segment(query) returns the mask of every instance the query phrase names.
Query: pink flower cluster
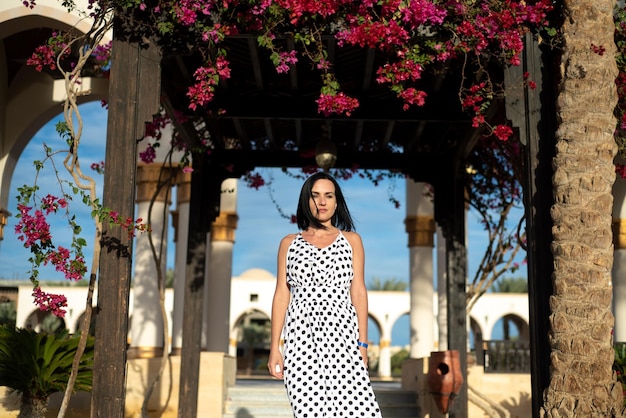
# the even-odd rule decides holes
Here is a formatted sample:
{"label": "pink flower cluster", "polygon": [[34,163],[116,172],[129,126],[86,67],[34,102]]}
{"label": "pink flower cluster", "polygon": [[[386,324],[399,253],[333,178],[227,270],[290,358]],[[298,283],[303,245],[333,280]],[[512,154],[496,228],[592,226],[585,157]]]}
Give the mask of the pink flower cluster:
{"label": "pink flower cluster", "polygon": [[38,259],[45,265],[49,263],[55,266],[56,270],[63,273],[67,279],[74,280],[80,280],[86,271],[85,263],[81,254],[77,254],[73,260],[70,250],[61,246],[55,249],[51,239],[50,226],[46,218],[49,215],[57,212],[59,208],[67,208],[67,200],[55,197],[50,194],[41,199],[40,209],[35,210],[33,216],[31,213],[32,208],[19,203],[18,207],[20,220],[15,228],[19,240],[24,242],[24,246],[34,252],[41,252],[42,256]]}
{"label": "pink flower cluster", "polygon": [[282,52],[278,53],[278,57],[276,67],[276,71],[279,73],[287,73],[290,69],[290,65],[294,65],[298,62],[297,53],[296,49],[288,52]]}
{"label": "pink flower cluster", "polygon": [[[186,26],[192,26],[197,20],[199,15],[209,16],[216,2],[203,0],[178,0],[171,2],[172,10],[177,20]],[[226,0],[223,4],[227,5]]]}
{"label": "pink flower cluster", "polygon": [[378,75],[377,80],[378,83],[396,83],[408,81],[412,82],[420,79],[424,68],[422,64],[411,59],[406,59],[399,62],[393,63],[388,63],[384,65],[377,70]]}
{"label": "pink flower cluster", "polygon": [[128,237],[130,240],[136,236],[136,232],[149,232],[150,230],[149,225],[143,223],[143,219],[138,217],[135,221],[130,217],[124,218],[120,216],[118,212],[114,211],[109,211],[108,216],[111,224],[118,225],[127,231]]}
{"label": "pink flower cluster", "polygon": [[[334,35],[339,46],[358,46],[382,51],[388,58],[377,70],[377,82],[388,84],[403,102],[403,109],[426,104],[426,95],[417,84],[428,64],[466,57],[479,64],[495,58],[508,65],[519,65],[523,35],[534,26],[546,26],[547,13],[553,9],[552,0],[478,0],[469,2],[465,0],[360,0],[252,0],[245,2],[230,0],[157,0],[153,2],[116,0],[108,4],[130,15],[140,13],[159,30],[159,36],[178,35],[183,31],[190,34],[190,43],[196,42],[206,60],[193,74],[195,82],[188,89],[189,109],[196,111],[208,106],[213,100],[219,81],[231,78],[227,52],[220,44],[227,36],[243,33],[256,35],[260,46],[269,50],[277,73],[286,73],[298,60],[298,50],[310,59],[320,72],[324,81],[317,103],[319,112],[325,115],[337,114],[349,116],[358,106],[358,100],[342,92],[339,79],[335,81],[323,36]],[[463,106],[472,113],[474,127],[485,123],[484,113],[494,96],[492,85],[483,85],[465,95]],[[30,62],[38,68],[55,67],[54,56],[63,45],[59,39],[38,50]],[[297,50],[287,50],[280,40],[286,35],[293,37]],[[141,156],[146,161],[153,161],[154,149],[150,146]],[[96,60],[106,58],[105,50],[94,54]],[[600,55],[604,48],[592,45],[592,50]],[[34,5],[34,0],[22,0],[27,7]],[[502,129],[494,130],[494,134],[505,135]],[[327,83],[328,77],[333,77],[332,86]],[[98,2],[90,0],[90,6]]]}
{"label": "pink flower cluster", "polygon": [[493,128],[493,129],[492,133],[499,139],[503,141],[507,140],[511,137],[513,133],[512,128],[506,125],[498,125]]}
{"label": "pink flower cluster", "polygon": [[40,208],[33,211],[33,208],[22,203],[18,204],[19,216],[19,223],[14,227],[19,240],[24,242],[24,246],[30,249],[34,255],[30,260],[34,267],[32,280],[36,286],[33,294],[36,303],[42,310],[49,311],[58,316],[63,317],[64,313],[62,308],[66,306],[66,302],[64,296],[46,294],[37,286],[36,275],[36,268],[42,264],[46,265],[51,264],[69,280],[81,280],[87,271],[85,262],[80,249],[80,245],[76,245],[74,257],[70,250],[62,246],[57,247],[53,244],[50,231],[50,225],[46,217],[55,213],[60,209],[68,207],[66,199],[53,196],[49,194],[40,200]]}
{"label": "pink flower cluster", "polygon": [[403,110],[408,110],[409,106],[412,105],[419,106],[423,106],[425,102],[427,95],[424,91],[420,91],[412,87],[411,87],[398,94],[404,100]]}
{"label": "pink flower cluster", "polygon": [[38,286],[33,289],[32,295],[34,298],[34,302],[38,307],[41,311],[50,312],[60,318],[64,317],[66,312],[64,308],[68,307],[67,306],[67,298],[63,295],[53,294],[42,291],[40,287]]}
{"label": "pink flower cluster", "polygon": [[245,182],[247,183],[248,187],[253,188],[257,190],[261,187],[265,185],[265,181],[263,177],[258,173],[247,173],[244,177]]}
{"label": "pink flower cluster", "polygon": [[105,165],[104,161],[99,161],[101,162],[95,162],[90,165],[90,167],[91,169],[99,174],[104,174],[104,169]]}
{"label": "pink flower cluster", "polygon": [[189,88],[187,95],[190,99],[189,109],[195,110],[199,107],[205,106],[213,99],[216,86],[218,85],[220,78],[225,79],[230,78],[230,70],[228,61],[223,57],[218,57],[214,64],[200,67],[194,73],[195,84]]}
{"label": "pink flower cluster", "polygon": [[[52,70],[56,70],[57,58],[67,45],[64,40],[63,36],[55,32],[48,41],[46,45],[42,45],[37,47],[31,57],[27,59],[27,65],[34,66],[37,71],[41,72],[45,68]],[[70,51],[66,49],[63,56],[68,56]]]}
{"label": "pink flower cluster", "polygon": [[319,15],[323,17],[331,16],[337,13],[339,7],[343,4],[348,2],[348,0],[326,0],[322,1],[314,0],[275,0],[274,3],[289,12],[290,22],[294,24],[298,23],[303,17],[314,15]]}
{"label": "pink flower cluster", "polygon": [[547,0],[540,0],[533,3],[508,0],[488,0],[477,3],[478,7],[474,7],[471,11],[465,4],[457,0],[456,9],[466,14],[466,18],[458,25],[457,33],[463,40],[466,48],[475,50],[477,53],[481,53],[491,45],[500,49],[502,57],[508,59],[511,64],[516,65],[520,63],[519,55],[523,48],[522,36],[530,25],[544,25],[547,14],[552,8],[551,2]]}
{"label": "pink flower cluster", "polygon": [[139,157],[142,162],[146,164],[151,164],[156,158],[156,151],[153,145],[154,144],[147,144],[147,145],[144,151],[139,152]]}
{"label": "pink flower cluster", "polygon": [[534,90],[536,87],[536,83],[533,81],[529,79],[529,74],[528,72],[524,72],[523,76],[525,84],[532,90]]}
{"label": "pink flower cluster", "polygon": [[107,44],[99,45],[93,50],[92,56],[96,64],[105,78],[109,77],[111,61],[111,49],[112,43],[110,40]]}
{"label": "pink flower cluster", "polygon": [[396,20],[380,21],[375,21],[371,15],[363,15],[361,16],[350,16],[348,20],[350,28],[339,32],[336,36],[340,46],[347,45],[357,45],[361,47],[375,48],[387,51],[391,51],[395,45],[404,44],[409,38],[409,34]]}
{"label": "pink flower cluster", "polygon": [[485,122],[483,113],[489,102],[485,103],[485,97],[488,97],[489,91],[486,82],[481,82],[481,83],[473,85],[462,93],[463,96],[461,104],[463,108],[473,113],[472,126],[477,128]]}
{"label": "pink flower cluster", "polygon": [[87,271],[87,269],[84,258],[81,256],[77,256],[73,260],[71,257],[70,250],[59,245],[57,251],[51,251],[45,261],[43,265],[50,263],[54,266],[56,270],[64,274],[67,279],[77,281],[82,279]]}
{"label": "pink flower cluster", "polygon": [[357,99],[349,97],[342,92],[335,94],[321,94],[320,97],[315,101],[318,105],[318,111],[326,116],[330,116],[332,114],[336,114],[350,116],[353,111],[360,105]]}
{"label": "pink flower cluster", "polygon": [[51,240],[50,227],[42,210],[35,210],[34,215],[30,213],[33,208],[19,203],[18,208],[20,215],[20,221],[16,224],[15,229],[16,234],[18,234],[18,240],[23,241],[26,248],[30,248],[37,245],[46,248],[51,245]]}

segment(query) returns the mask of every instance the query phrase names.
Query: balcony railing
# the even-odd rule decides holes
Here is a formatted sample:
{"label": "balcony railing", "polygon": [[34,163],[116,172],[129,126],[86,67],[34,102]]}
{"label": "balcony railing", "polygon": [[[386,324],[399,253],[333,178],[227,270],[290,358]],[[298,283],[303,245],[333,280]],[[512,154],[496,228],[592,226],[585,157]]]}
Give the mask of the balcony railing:
{"label": "balcony railing", "polygon": [[491,341],[484,341],[483,345],[484,349],[484,371],[487,373],[530,373],[530,341],[515,341],[505,340],[497,341],[493,340]]}

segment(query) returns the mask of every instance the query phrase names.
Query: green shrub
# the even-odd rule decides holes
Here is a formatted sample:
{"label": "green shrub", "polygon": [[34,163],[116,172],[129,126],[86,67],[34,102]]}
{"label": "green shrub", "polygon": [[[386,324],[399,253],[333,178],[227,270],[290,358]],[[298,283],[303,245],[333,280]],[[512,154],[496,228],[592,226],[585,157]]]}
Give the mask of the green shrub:
{"label": "green shrub", "polygon": [[[41,408],[45,409],[49,396],[54,393],[65,391],[71,372],[73,362],[80,336],[69,336],[66,329],[56,334],[40,333],[30,330],[2,325],[0,329],[0,386],[5,386],[22,394],[22,406],[20,416],[39,416]],[[89,337],[85,351],[82,357],[74,389],[78,391],[92,391],[93,353],[94,343],[93,337]],[[29,414],[23,412],[30,409]],[[32,410],[39,411],[36,415]]]}
{"label": "green shrub", "polygon": [[402,375],[402,364],[405,360],[409,358],[409,353],[406,349],[402,349],[392,355],[391,360],[391,370],[392,376],[397,377]]}

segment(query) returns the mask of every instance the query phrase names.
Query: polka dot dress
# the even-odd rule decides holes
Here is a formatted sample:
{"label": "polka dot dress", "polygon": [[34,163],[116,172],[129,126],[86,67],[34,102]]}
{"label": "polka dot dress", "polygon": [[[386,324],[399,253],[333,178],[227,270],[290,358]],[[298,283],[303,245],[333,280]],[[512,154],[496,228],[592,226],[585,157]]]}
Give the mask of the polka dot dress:
{"label": "polka dot dress", "polygon": [[350,298],[350,287],[353,275],[351,246],[340,232],[334,242],[327,247],[318,248],[310,244],[299,234],[290,245],[287,255],[287,279],[292,295],[283,330],[284,344],[284,381],[295,418],[330,417],[381,417],[379,406],[376,401],[367,371],[357,345],[358,335],[357,315]]}

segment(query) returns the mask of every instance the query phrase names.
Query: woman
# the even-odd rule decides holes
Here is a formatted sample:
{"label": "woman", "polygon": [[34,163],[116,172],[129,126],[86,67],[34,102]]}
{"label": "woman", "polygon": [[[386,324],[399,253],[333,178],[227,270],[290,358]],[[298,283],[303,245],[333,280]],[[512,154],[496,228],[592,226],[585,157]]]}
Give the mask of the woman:
{"label": "woman", "polygon": [[[297,224],[301,232],[284,237],[279,245],[277,282],[272,307],[271,345],[268,366],[271,376],[284,380],[295,418],[306,417],[381,417],[379,406],[375,398],[367,370],[367,332],[368,310],[367,293],[364,280],[364,251],[360,236],[355,232],[353,222],[340,187],[333,177],[325,173],[317,173],[306,179],[301,191],[297,211]],[[281,337],[284,338],[284,358],[279,347]]]}

